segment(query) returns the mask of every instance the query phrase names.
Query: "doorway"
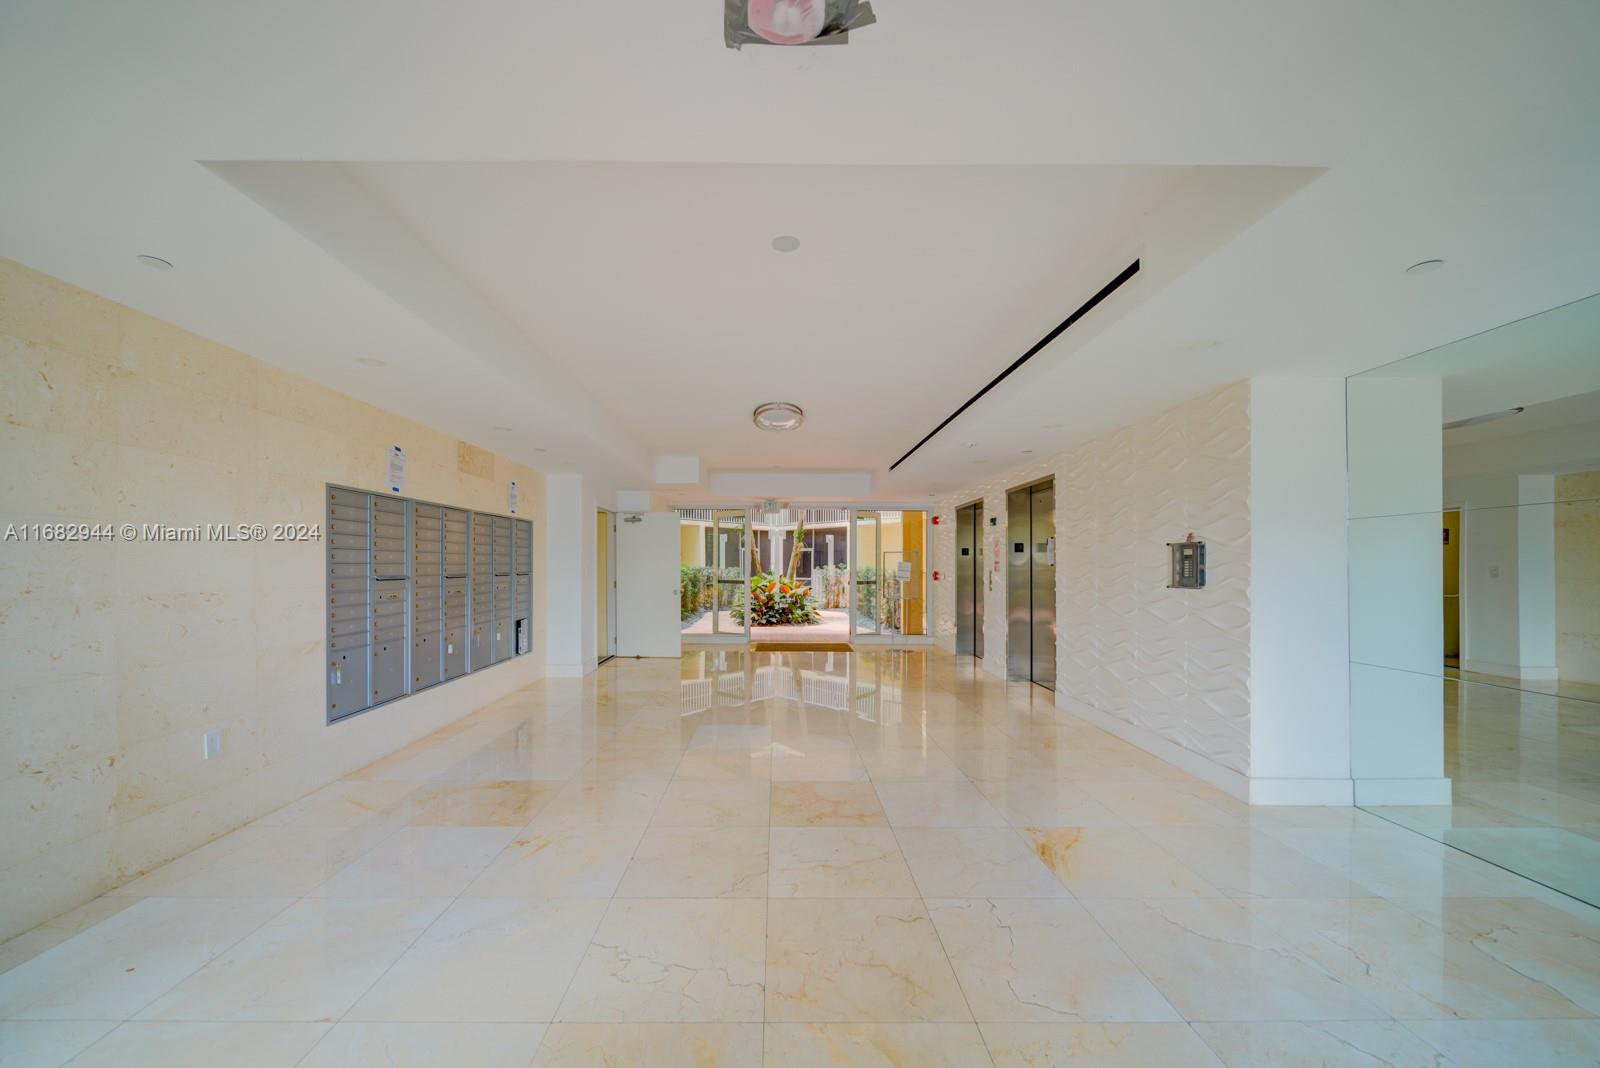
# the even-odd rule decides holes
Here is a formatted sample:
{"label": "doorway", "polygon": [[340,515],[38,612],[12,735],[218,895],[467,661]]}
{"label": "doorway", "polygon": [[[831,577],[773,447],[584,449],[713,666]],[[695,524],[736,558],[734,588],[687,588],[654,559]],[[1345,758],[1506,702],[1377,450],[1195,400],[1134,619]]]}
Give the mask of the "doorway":
{"label": "doorway", "polygon": [[1053,478],[1007,492],[1008,677],[1030,681],[1046,689],[1056,689],[1056,612],[1054,494]]}
{"label": "doorway", "polygon": [[1444,667],[1459,668],[1461,660],[1461,613],[1460,609],[1461,513],[1459,509],[1445,511],[1442,516],[1443,584],[1443,643]]}
{"label": "doorway", "polygon": [[596,621],[597,661],[602,663],[616,655],[617,637],[616,514],[606,510],[597,510],[596,530]]}
{"label": "doorway", "polygon": [[957,545],[956,572],[957,612],[956,652],[982,659],[985,576],[982,551],[984,513],[981,501],[958,508],[956,515]]}

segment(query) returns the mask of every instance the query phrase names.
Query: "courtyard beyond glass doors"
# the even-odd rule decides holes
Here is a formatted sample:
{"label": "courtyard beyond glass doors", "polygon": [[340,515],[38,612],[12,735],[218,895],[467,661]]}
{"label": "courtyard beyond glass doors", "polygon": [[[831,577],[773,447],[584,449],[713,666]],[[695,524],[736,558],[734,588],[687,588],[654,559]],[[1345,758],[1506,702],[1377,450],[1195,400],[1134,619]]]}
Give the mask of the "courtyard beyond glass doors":
{"label": "courtyard beyond glass doors", "polygon": [[749,640],[763,642],[845,643],[856,639],[889,640],[926,634],[925,616],[926,514],[921,511],[813,507],[784,509],[736,508],[680,509],[680,613],[685,640]]}

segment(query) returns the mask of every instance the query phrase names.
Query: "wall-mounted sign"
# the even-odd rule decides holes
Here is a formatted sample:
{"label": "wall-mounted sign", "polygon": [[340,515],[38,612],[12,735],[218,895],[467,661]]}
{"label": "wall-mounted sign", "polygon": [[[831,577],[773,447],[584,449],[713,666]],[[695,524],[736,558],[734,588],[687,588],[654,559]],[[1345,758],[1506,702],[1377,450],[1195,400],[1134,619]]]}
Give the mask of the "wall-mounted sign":
{"label": "wall-mounted sign", "polygon": [[403,492],[406,461],[405,455],[400,445],[396,444],[392,448],[388,457],[388,475],[387,480],[390,492],[397,494]]}

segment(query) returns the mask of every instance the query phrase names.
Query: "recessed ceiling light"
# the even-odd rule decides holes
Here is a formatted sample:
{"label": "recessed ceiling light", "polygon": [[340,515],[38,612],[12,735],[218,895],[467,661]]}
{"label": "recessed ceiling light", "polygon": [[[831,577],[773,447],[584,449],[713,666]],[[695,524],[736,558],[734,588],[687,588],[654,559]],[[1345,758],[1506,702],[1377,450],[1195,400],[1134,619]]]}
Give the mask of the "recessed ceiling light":
{"label": "recessed ceiling light", "polygon": [[1189,351],[1201,352],[1214,350],[1220,347],[1222,343],[1220,340],[1212,339],[1203,339],[1192,342],[1188,347]]}
{"label": "recessed ceiling light", "polygon": [[170,270],[174,269],[174,264],[170,261],[157,256],[145,254],[139,254],[134,258],[143,265],[160,270]]}
{"label": "recessed ceiling light", "polygon": [[364,366],[376,368],[386,366],[386,361],[379,358],[367,356],[357,358],[357,362]]}
{"label": "recessed ceiling light", "polygon": [[1046,430],[1057,430],[1063,427],[1063,423],[1051,423],[1042,425],[1041,429]]}
{"label": "recessed ceiling light", "polygon": [[968,441],[962,443],[962,447],[967,449],[971,449],[976,447],[976,442],[972,442]]}
{"label": "recessed ceiling light", "polygon": [[780,235],[772,239],[771,246],[775,251],[782,253],[789,253],[797,250],[800,246],[800,240],[792,235]]}
{"label": "recessed ceiling light", "polygon": [[1443,424],[1443,429],[1451,430],[1489,422],[1513,416],[1521,413],[1526,409],[1523,407],[1516,407],[1511,409],[1464,418]]}
{"label": "recessed ceiling light", "polygon": [[1035,451],[1032,449],[1021,449],[1022,454],[1031,454]]}
{"label": "recessed ceiling light", "polygon": [[1405,273],[1409,275],[1423,274],[1435,271],[1443,267],[1446,262],[1442,259],[1429,259],[1414,264],[1405,269]]}
{"label": "recessed ceiling light", "polygon": [[492,428],[498,432],[510,432],[513,427],[502,425],[497,425]]}
{"label": "recessed ceiling light", "polygon": [[804,412],[798,405],[785,402],[770,402],[758,406],[754,411],[752,416],[754,424],[760,429],[777,432],[789,431],[799,428],[804,420]]}

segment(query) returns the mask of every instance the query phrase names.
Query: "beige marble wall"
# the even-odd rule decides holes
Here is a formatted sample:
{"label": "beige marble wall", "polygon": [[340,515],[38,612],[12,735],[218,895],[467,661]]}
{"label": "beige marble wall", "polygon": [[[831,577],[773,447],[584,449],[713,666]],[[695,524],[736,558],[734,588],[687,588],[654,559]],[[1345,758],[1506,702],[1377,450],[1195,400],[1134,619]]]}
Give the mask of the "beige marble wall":
{"label": "beige marble wall", "polygon": [[[934,636],[943,644],[954,645],[955,507],[982,498],[985,511],[985,670],[1003,675],[1006,656],[1005,538],[1007,489],[1053,475],[1056,484],[1058,696],[1063,707],[1086,706],[1182,747],[1229,771],[1248,775],[1250,690],[1250,383],[1237,382],[1078,446],[991,477],[941,501],[942,524],[934,530],[934,566],[952,578],[933,587]],[[1166,589],[1166,542],[1179,540],[1191,529],[1208,543],[1208,587],[1202,592]]]}
{"label": "beige marble wall", "polygon": [[1600,683],[1600,471],[1559,475],[1556,484],[1555,531],[1555,545],[1557,640],[1558,677],[1564,682]]}
{"label": "beige marble wall", "polygon": [[[407,743],[542,675],[546,634],[539,618],[531,654],[330,727],[324,723],[322,543],[149,544],[120,541],[68,544],[0,542],[0,834],[0,939],[35,925]],[[326,481],[383,490],[386,450],[397,442],[408,452],[406,495],[504,513],[507,481],[518,481],[522,514],[535,520],[535,606],[544,605],[543,480],[540,473],[15,264],[0,259],[0,526],[38,522],[132,523],[322,522]],[[202,732],[222,729],[223,755],[202,761]]]}

